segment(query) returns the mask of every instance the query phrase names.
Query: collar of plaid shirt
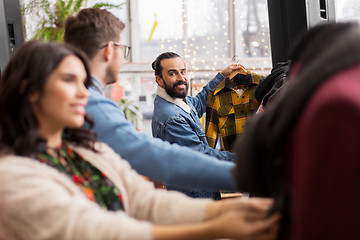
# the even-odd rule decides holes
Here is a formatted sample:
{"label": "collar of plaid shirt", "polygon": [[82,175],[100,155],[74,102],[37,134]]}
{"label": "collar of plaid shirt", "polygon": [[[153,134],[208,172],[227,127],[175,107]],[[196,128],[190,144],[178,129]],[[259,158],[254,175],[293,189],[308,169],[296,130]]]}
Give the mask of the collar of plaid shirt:
{"label": "collar of plaid shirt", "polygon": [[[227,77],[213,90],[215,96],[216,95],[220,92],[220,91],[226,87],[226,88],[231,89],[236,91],[237,89],[244,88],[244,85],[242,84],[237,84],[233,81],[236,79],[237,75],[231,79]],[[260,80],[263,76],[252,72],[252,71],[247,70],[247,75],[243,75],[241,74],[238,79],[241,80],[247,81],[249,84],[248,86],[254,85],[258,85],[260,81]]]}

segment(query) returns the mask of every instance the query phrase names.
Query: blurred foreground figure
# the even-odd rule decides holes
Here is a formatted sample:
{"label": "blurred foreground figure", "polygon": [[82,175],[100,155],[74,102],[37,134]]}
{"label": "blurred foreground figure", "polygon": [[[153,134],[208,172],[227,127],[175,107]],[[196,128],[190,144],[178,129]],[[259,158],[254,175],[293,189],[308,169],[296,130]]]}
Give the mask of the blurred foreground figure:
{"label": "blurred foreground figure", "polygon": [[357,23],[334,23],[318,26],[310,30],[293,51],[287,87],[272,103],[268,104],[266,111],[254,117],[237,143],[235,149],[237,166],[233,171],[239,190],[253,193],[259,196],[275,197],[274,209],[283,211],[283,219],[280,230],[280,238],[296,240],[301,239],[311,240],[360,239],[358,224],[360,220],[360,198],[359,189],[360,179],[359,148],[360,127],[360,29]]}

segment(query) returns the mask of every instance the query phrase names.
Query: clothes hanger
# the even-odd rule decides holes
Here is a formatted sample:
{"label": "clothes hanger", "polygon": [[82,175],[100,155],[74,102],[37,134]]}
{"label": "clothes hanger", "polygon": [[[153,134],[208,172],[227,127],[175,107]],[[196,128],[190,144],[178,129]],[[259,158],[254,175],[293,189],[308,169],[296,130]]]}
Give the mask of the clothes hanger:
{"label": "clothes hanger", "polygon": [[232,72],[229,76],[230,79],[234,78],[237,74],[246,75],[247,75],[247,71],[244,66],[243,66],[240,64],[239,63],[240,60],[238,56],[236,55],[234,55],[233,59],[232,57],[232,62],[236,64],[238,65],[236,66],[241,66],[241,68],[237,70]]}
{"label": "clothes hanger", "polygon": [[230,79],[234,78],[237,74],[246,75],[247,75],[247,71],[246,70],[242,65],[241,68],[237,70],[232,72],[229,76]]}

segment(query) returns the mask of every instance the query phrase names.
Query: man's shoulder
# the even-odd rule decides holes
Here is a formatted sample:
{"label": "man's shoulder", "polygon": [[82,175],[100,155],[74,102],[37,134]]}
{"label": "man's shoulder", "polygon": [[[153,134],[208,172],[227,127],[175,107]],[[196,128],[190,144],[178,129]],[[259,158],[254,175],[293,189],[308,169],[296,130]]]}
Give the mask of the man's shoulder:
{"label": "man's shoulder", "polygon": [[97,90],[91,87],[88,89],[89,93],[89,99],[105,99],[105,96]]}
{"label": "man's shoulder", "polygon": [[86,108],[87,113],[91,115],[95,120],[95,117],[98,122],[100,118],[101,119],[118,119],[115,121],[124,120],[124,114],[122,110],[117,103],[112,100],[107,98],[97,91],[92,89],[89,89],[89,95],[88,102]]}
{"label": "man's shoulder", "polygon": [[100,103],[107,103],[117,106],[119,105],[114,101],[113,100],[106,97],[97,91],[91,88],[89,88],[89,94],[88,101],[88,105]]}
{"label": "man's shoulder", "polygon": [[172,118],[176,118],[180,116],[180,107],[179,107],[175,104],[167,101],[158,96],[155,99],[154,103],[153,120],[154,118],[154,117],[163,122],[167,121]]}

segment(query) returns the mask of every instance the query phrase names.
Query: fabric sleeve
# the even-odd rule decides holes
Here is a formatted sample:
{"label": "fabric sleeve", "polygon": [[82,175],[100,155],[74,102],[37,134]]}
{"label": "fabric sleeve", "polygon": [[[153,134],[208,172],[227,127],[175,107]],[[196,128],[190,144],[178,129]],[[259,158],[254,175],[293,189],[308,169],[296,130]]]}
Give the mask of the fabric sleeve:
{"label": "fabric sleeve", "polygon": [[[231,161],[233,158],[233,153],[225,151],[219,151],[210,147],[199,140],[199,137],[196,132],[192,129],[184,118],[180,117],[175,117],[166,122],[165,130],[165,137],[167,141],[173,141],[175,140],[181,142],[183,146],[186,146],[196,151],[198,151],[217,158],[221,160],[227,160]],[[201,134],[204,135],[204,131],[201,131]]]}
{"label": "fabric sleeve", "polygon": [[75,185],[64,175],[53,169],[32,160],[16,160],[12,159],[8,161],[2,159],[0,166],[0,180],[1,184],[0,189],[0,239],[32,239],[36,240],[47,239],[115,239],[120,240],[147,239],[151,239],[151,224],[147,222],[136,220],[130,217],[123,211],[112,212],[102,209],[95,203],[87,199],[82,193],[80,189]]}
{"label": "fabric sleeve", "polygon": [[205,132],[208,143],[208,144],[211,148],[215,148],[219,135],[219,128],[218,123],[219,125],[219,120],[217,111],[215,103],[215,97],[210,91],[210,93],[207,100],[206,121],[205,128]]}
{"label": "fabric sleeve", "polygon": [[196,188],[214,190],[222,189],[225,190],[235,190],[235,186],[230,172],[234,164],[231,162],[221,161],[206,155],[175,144],[172,145],[164,141],[150,137],[147,134],[136,131],[133,125],[126,120],[122,111],[114,102],[107,99],[102,96],[96,96],[96,92],[90,90],[90,95],[87,107],[87,112],[94,118],[95,124],[95,130],[100,141],[104,142],[114,149],[122,158],[126,159],[137,172],[150,178],[164,183],[170,185],[188,188]]}
{"label": "fabric sleeve", "polygon": [[209,199],[193,199],[181,193],[173,191],[168,191],[164,189],[155,189],[153,184],[145,179],[134,171],[127,162],[119,158],[119,156],[111,150],[110,151],[106,151],[108,160],[110,160],[112,168],[118,173],[117,176],[121,178],[121,181],[125,188],[129,204],[129,215],[138,219],[149,221],[155,224],[173,224],[190,223],[203,221],[205,213],[205,209],[208,203],[213,201]]}
{"label": "fabric sleeve", "polygon": [[186,99],[190,101],[197,111],[200,117],[205,113],[206,109],[207,98],[210,90],[211,90],[217,86],[225,77],[218,73],[213,79],[209,81],[209,83],[205,85],[201,91],[194,97],[186,98]]}

